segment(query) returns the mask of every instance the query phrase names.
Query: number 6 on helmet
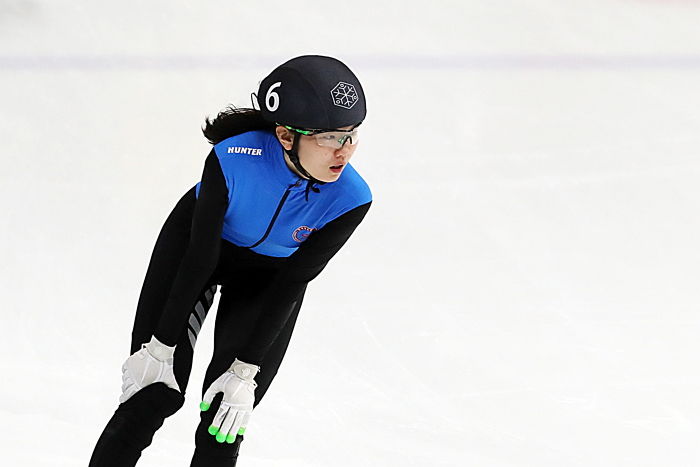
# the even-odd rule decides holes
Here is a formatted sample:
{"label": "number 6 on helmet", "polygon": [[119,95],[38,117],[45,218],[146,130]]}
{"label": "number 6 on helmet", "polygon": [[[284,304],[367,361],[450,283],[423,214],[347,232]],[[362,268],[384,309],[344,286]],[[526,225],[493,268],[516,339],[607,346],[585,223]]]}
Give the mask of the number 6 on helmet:
{"label": "number 6 on helmet", "polygon": [[223,392],[223,399],[208,431],[218,442],[234,443],[237,434],[242,435],[245,431],[252,412],[255,399],[254,391],[257,385],[253,378],[261,367],[235,359],[230,368],[212,383],[205,393],[203,400],[200,404],[201,411],[208,411],[216,394]]}

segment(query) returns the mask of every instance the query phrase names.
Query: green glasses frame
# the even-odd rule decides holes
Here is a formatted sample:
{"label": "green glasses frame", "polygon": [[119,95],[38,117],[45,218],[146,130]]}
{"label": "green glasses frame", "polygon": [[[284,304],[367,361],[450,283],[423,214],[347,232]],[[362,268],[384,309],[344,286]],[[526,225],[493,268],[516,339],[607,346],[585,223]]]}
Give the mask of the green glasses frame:
{"label": "green glasses frame", "polygon": [[[304,135],[311,136],[320,134],[333,132],[336,133],[350,133],[354,131],[362,122],[359,123],[348,130],[333,130],[311,129],[300,129],[278,123],[276,125],[282,126],[287,129]],[[337,140],[341,148],[349,137],[351,138],[349,134],[348,136],[344,136],[341,140]],[[351,144],[353,144],[352,139],[351,140]]]}

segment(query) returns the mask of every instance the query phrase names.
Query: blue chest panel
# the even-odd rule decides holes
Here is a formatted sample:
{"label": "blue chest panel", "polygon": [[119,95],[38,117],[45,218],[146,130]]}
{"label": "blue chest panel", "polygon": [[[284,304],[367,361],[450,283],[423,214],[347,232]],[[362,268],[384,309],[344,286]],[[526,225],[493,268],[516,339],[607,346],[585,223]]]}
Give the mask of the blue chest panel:
{"label": "blue chest panel", "polygon": [[[252,247],[271,229],[265,240],[250,250],[267,256],[286,257],[292,254],[311,233],[342,214],[373,199],[367,184],[349,163],[337,181],[316,186],[321,192],[309,191],[306,201],[306,180],[299,177],[288,168],[284,160],[283,149],[273,134],[265,131],[252,131],[223,140],[214,147],[226,181],[229,197],[229,202],[224,221],[222,238],[238,246]],[[195,188],[198,196],[201,181]]]}

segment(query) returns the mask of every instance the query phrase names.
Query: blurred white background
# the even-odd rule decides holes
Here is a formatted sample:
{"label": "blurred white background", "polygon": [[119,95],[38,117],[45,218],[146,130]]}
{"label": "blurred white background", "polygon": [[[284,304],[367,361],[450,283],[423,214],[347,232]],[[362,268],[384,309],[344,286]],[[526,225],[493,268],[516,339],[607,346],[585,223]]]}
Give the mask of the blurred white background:
{"label": "blurred white background", "polygon": [[[0,0],[0,229],[3,341],[0,413],[4,466],[86,466],[95,443],[117,404],[137,298],[156,236],[172,205],[198,180],[209,146],[199,131],[204,119],[231,103],[247,107],[259,81],[282,61],[306,53],[334,55],[347,63],[361,78],[368,100],[368,116],[353,164],[373,189],[373,209],[347,245],[310,286],[282,369],[250,422],[238,466],[367,466],[592,467],[697,466],[700,462],[699,342],[700,172],[700,0],[488,1],[223,2],[145,1],[96,2]],[[202,378],[213,346],[212,316],[202,329],[185,406],[159,431],[138,466],[188,466],[193,447]]]}

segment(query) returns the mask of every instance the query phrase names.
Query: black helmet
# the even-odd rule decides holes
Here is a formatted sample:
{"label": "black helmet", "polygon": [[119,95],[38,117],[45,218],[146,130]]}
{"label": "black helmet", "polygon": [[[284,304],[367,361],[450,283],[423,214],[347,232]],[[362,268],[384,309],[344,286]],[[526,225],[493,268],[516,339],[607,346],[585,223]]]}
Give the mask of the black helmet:
{"label": "black helmet", "polygon": [[[332,130],[347,126],[357,126],[363,121],[366,115],[365,95],[359,81],[352,71],[340,61],[331,57],[315,55],[306,55],[294,58],[275,68],[261,83],[256,97],[263,118],[268,122],[292,127],[298,130]],[[306,201],[310,190],[316,192],[320,190],[313,185],[326,183],[313,177],[300,163],[298,152],[300,134],[294,131],[294,141],[291,150],[284,149],[293,164],[301,174],[308,178],[306,190]]]}
{"label": "black helmet", "polygon": [[340,61],[331,57],[315,55],[307,55],[294,58],[277,67],[261,82],[257,96],[259,107],[265,120],[302,129],[335,129],[345,126],[356,125],[362,122],[366,115],[365,95],[359,81],[352,71]]}

